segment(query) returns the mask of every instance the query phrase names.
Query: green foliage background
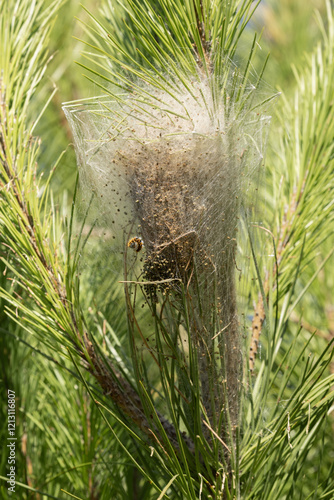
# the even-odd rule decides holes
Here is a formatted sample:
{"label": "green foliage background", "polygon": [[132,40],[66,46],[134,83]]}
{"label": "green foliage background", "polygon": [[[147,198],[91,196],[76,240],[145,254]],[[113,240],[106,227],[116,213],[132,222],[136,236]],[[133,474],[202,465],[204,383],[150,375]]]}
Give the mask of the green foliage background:
{"label": "green foliage background", "polygon": [[[333,200],[333,102],[334,76],[333,53],[321,56],[321,45],[328,28],[325,2],[320,0],[306,3],[302,0],[270,1],[260,4],[236,51],[236,61],[242,63],[251,43],[253,29],[264,29],[253,71],[259,71],[269,49],[271,54],[264,78],[264,85],[273,93],[278,89],[282,94],[274,109],[266,161],[265,181],[267,196],[263,223],[274,235],[277,243],[289,234],[288,242],[282,249],[279,321],[281,344],[273,365],[278,374],[270,382],[272,391],[266,401],[269,415],[280,400],[283,386],[285,402],[293,396],[304,409],[305,419],[292,424],[306,429],[309,421],[309,401],[317,407],[317,395],[312,399],[312,387],[320,380],[326,381],[319,397],[327,403],[327,411],[312,412],[312,421],[321,429],[285,461],[295,460],[294,475],[287,477],[275,468],[284,449],[279,446],[266,450],[258,447],[254,437],[263,423],[271,419],[255,409],[252,424],[247,416],[249,457],[268,453],[267,466],[246,457],[244,464],[243,498],[334,498],[332,482],[334,455],[332,396],[328,391],[333,381],[333,364],[326,355],[319,364],[315,361],[322,355],[334,335],[334,259],[332,253],[334,224],[333,205],[320,206],[321,197]],[[58,349],[56,340],[45,345],[33,334],[34,324],[29,332],[5,312],[5,297],[2,293],[0,317],[1,395],[1,443],[5,442],[7,435],[6,410],[6,390],[15,390],[17,399],[17,480],[25,486],[17,487],[21,498],[71,498],[65,491],[84,499],[151,499],[159,496],[153,486],[135,467],[124,449],[129,449],[139,463],[145,462],[147,454],[115,418],[111,420],[112,433],[79,377],[71,360]],[[74,18],[88,19],[78,1],[63,1],[44,47],[52,57],[27,110],[27,120],[35,121],[56,86],[57,89],[33,132],[41,139],[37,176],[43,173],[45,180],[56,163],[56,171],[51,180],[53,211],[49,224],[55,228],[54,242],[68,229],[77,170],[70,130],[61,109],[61,103],[98,94],[96,88],[82,76],[80,67],[73,60],[83,61],[81,52],[89,50],[77,39],[92,40],[85,26]],[[123,292],[114,273],[106,281],[105,269],[114,265],[97,258],[90,269],[85,268],[81,273],[80,304],[86,325],[93,330],[101,345],[109,342],[127,352],[127,324]],[[27,308],[35,309],[33,295],[26,289],[14,289],[11,272],[5,261],[1,261],[0,285],[9,296],[20,293]],[[95,2],[85,1],[83,6],[93,13],[102,12],[110,23],[121,22],[122,11],[113,2],[105,0],[98,7]],[[306,398],[294,392],[299,379],[310,377],[310,392]],[[2,449],[0,475],[6,476],[6,452]],[[255,407],[262,398],[259,384],[252,403]],[[261,356],[256,365],[257,373],[266,374]],[[275,322],[274,297],[267,318]],[[261,337],[264,352],[269,350],[266,331]],[[6,483],[1,481],[0,498],[7,498]],[[306,181],[312,185],[305,188],[305,174],[311,169],[313,173]],[[161,473],[153,467],[148,474],[154,478]],[[6,1],[1,0],[1,17],[5,14]],[[1,255],[6,261],[7,249],[2,245]],[[87,383],[95,384],[88,375],[84,375]],[[95,394],[99,394],[99,387],[91,385]],[[52,2],[42,2],[42,11]],[[288,423],[282,420],[279,425],[285,429]],[[103,251],[96,242],[96,253]],[[295,410],[290,407],[291,421]],[[295,349],[290,359],[291,345]],[[124,44],[132,42],[124,38]]]}

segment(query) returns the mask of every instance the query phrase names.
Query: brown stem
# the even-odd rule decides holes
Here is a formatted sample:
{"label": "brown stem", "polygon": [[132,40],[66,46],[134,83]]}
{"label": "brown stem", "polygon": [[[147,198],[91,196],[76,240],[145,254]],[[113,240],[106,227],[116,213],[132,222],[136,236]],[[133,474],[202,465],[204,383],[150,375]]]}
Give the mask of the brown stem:
{"label": "brown stem", "polygon": [[[91,365],[87,365],[89,370],[98,381],[105,395],[109,396],[117,407],[138,426],[140,430],[156,443],[160,444],[158,439],[154,438],[158,434],[160,440],[164,441],[153,422],[150,423],[147,418],[140,398],[138,394],[134,389],[114,367],[109,361],[108,367],[96,352],[93,345],[85,334],[84,341]],[[161,414],[157,413],[162,426],[168,437],[169,442],[173,447],[176,453],[180,454],[180,448],[175,429],[171,423]],[[189,437],[182,433],[182,437],[190,452],[194,454],[195,450],[194,445]],[[81,356],[86,360],[84,354]]]}

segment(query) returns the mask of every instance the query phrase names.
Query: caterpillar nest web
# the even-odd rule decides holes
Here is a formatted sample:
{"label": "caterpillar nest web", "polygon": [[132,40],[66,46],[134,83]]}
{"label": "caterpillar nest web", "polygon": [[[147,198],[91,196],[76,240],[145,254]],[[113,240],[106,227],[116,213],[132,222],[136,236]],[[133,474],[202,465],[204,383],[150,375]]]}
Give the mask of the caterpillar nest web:
{"label": "caterpillar nest web", "polygon": [[222,281],[235,251],[241,201],[245,206],[253,204],[249,199],[254,174],[262,158],[263,131],[268,123],[267,119],[255,113],[235,118],[232,104],[227,117],[222,104],[213,99],[209,82],[192,84],[191,90],[173,97],[166,93],[150,90],[151,100],[133,95],[121,101],[104,97],[63,107],[73,131],[80,172],[81,189],[88,201],[90,193],[96,194],[91,216],[98,218],[100,226],[105,227],[113,239],[113,251],[123,253],[127,239],[136,236],[143,240],[145,254],[144,271],[146,280],[157,282],[170,279],[188,280],[194,257],[198,269],[204,271],[206,281],[210,273]]}

